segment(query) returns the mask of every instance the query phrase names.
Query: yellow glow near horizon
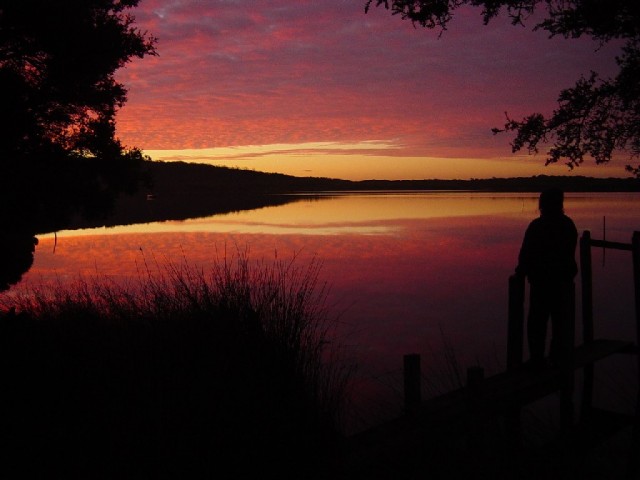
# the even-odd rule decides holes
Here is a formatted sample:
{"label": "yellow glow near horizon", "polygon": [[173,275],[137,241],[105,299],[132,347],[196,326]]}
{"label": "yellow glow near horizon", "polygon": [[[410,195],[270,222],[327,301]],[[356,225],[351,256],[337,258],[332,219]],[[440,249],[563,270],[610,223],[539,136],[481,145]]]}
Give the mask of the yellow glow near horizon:
{"label": "yellow glow near horizon", "polygon": [[190,163],[200,163],[273,173],[279,173],[301,177],[321,177],[357,180],[377,179],[384,180],[457,179],[504,177],[518,177],[538,175],[580,175],[598,177],[623,177],[628,176],[620,162],[614,162],[610,165],[600,166],[585,164],[572,171],[564,164],[545,166],[543,156],[518,155],[502,158],[477,158],[413,156],[400,155],[402,147],[390,141],[374,140],[353,143],[321,142],[294,144],[253,145],[197,149],[165,150],[144,150],[145,154],[158,161],[182,161]]}
{"label": "yellow glow near horizon", "polygon": [[149,234],[168,234],[209,233],[223,234],[328,235],[349,234],[368,235],[393,234],[398,227],[386,223],[407,220],[522,213],[524,199],[528,199],[530,209],[535,215],[538,197],[534,194],[517,194],[518,202],[512,202],[513,194],[475,194],[472,202],[466,192],[439,193],[426,192],[409,194],[363,193],[324,197],[321,201],[295,201],[282,205],[194,219],[168,221],[75,230],[66,230],[38,236],[40,240],[57,238],[62,239],[73,237]]}

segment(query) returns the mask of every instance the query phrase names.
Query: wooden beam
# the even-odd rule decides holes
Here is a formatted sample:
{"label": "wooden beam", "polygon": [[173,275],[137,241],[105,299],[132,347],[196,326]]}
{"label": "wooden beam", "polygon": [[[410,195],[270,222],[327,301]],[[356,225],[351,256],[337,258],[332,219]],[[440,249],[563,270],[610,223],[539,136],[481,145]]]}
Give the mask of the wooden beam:
{"label": "wooden beam", "polygon": [[[590,236],[589,230],[583,232],[580,242],[580,268],[582,291],[582,319],[583,341],[585,345],[591,344],[594,339],[593,308],[592,275],[592,268],[591,247],[593,243]],[[591,362],[586,364],[583,373],[583,381],[580,414],[583,421],[588,416],[593,402],[594,374],[594,364]]]}
{"label": "wooden beam", "polygon": [[592,246],[597,247],[619,250],[632,251],[632,245],[624,243],[601,240],[591,239],[590,243]]}
{"label": "wooden beam", "polygon": [[[640,385],[640,355],[638,355],[638,364],[637,369],[639,390],[637,394],[636,403],[635,419],[633,424],[632,443],[629,459],[628,470],[628,474],[630,478],[636,478],[640,477]],[[636,316],[636,347],[640,348],[640,231],[634,231],[632,238],[632,255],[633,267],[634,289]]]}

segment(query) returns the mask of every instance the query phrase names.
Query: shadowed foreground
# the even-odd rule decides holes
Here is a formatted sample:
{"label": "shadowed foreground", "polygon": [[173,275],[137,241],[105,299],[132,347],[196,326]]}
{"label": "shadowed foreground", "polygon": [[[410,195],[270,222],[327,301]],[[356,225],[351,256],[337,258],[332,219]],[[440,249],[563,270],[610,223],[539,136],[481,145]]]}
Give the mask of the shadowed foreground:
{"label": "shadowed foreground", "polygon": [[315,290],[316,266],[303,273],[288,264],[253,272],[242,259],[235,267],[225,264],[208,279],[199,274],[173,270],[165,280],[144,285],[140,293],[114,286],[79,284],[74,291],[41,291],[17,300],[5,301],[6,312],[0,318],[0,373],[2,380],[2,478],[212,478],[224,471],[239,479],[260,474],[289,478],[315,478],[328,464],[338,437],[337,418],[346,378],[345,371],[330,370],[322,362],[326,330]]}

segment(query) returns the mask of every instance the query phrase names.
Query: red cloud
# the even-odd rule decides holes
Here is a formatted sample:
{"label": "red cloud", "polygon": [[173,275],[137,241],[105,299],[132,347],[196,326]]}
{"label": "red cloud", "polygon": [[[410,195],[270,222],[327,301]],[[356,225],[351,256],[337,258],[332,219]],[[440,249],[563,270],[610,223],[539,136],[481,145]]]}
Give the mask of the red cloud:
{"label": "red cloud", "polygon": [[365,15],[362,2],[324,1],[216,2],[161,0],[142,1],[136,13],[138,27],[159,37],[159,57],[131,63],[118,74],[129,90],[129,102],[118,115],[118,134],[125,143],[147,149],[171,149],[323,141],[351,141],[394,139],[410,148],[411,153],[431,156],[470,154],[478,156],[508,155],[508,138],[497,142],[489,129],[502,123],[504,110],[517,117],[539,110],[548,112],[555,107],[556,94],[592,68],[606,73],[613,63],[611,49],[595,53],[596,44],[582,40],[547,39],[543,33],[509,25],[508,20],[497,20],[485,27],[477,10],[463,11],[440,38],[436,32],[414,27],[380,8]]}

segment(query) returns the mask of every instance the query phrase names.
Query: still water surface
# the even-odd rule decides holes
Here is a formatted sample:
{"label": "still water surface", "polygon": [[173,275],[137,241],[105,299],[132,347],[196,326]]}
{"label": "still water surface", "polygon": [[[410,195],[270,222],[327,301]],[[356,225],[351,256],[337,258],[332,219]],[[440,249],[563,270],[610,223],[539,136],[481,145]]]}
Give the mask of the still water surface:
{"label": "still water surface", "polygon": [[[257,261],[297,257],[295,262],[302,265],[314,258],[321,262],[320,280],[329,286],[327,304],[331,316],[340,322],[338,338],[358,365],[356,395],[363,404],[375,400],[386,407],[401,405],[402,358],[405,353],[421,353],[425,372],[443,358],[444,344],[453,348],[462,368],[479,362],[489,370],[503,368],[506,346],[507,279],[514,269],[522,236],[529,222],[538,215],[536,194],[436,193],[427,192],[327,194],[317,199],[294,198],[290,204],[185,221],[174,221],[98,229],[57,232],[57,242],[53,234],[40,236],[33,266],[14,293],[27,286],[49,282],[71,282],[79,277],[106,276],[116,281],[145,277],[147,268],[153,269],[171,261],[205,268],[215,260],[248,249],[250,258]],[[596,330],[597,336],[635,339],[631,260],[629,252],[593,250]],[[580,234],[589,229],[594,238],[602,238],[606,227],[606,240],[630,243],[633,230],[640,230],[640,194],[567,194],[564,211],[573,218]],[[576,301],[580,303],[580,283],[578,278]]]}

